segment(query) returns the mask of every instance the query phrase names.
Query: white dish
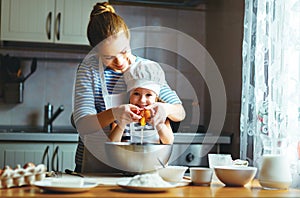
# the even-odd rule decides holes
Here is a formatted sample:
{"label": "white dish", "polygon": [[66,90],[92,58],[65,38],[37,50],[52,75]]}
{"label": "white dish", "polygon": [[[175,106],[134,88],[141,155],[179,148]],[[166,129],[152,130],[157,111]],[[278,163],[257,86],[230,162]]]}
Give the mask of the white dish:
{"label": "white dish", "polygon": [[188,168],[187,166],[166,166],[168,167],[158,169],[157,171],[161,178],[168,182],[180,182],[184,175],[184,174]]}
{"label": "white dish", "polygon": [[122,180],[117,182],[117,185],[125,189],[134,191],[145,192],[161,192],[165,191],[178,187],[186,186],[190,184],[191,182],[191,180],[187,179],[183,179],[179,182],[167,182],[171,185],[167,187],[155,187],[137,186],[129,186],[128,184],[130,180],[130,178],[126,179],[122,179]]}
{"label": "white dish", "polygon": [[215,173],[219,180],[227,186],[244,186],[254,178],[257,171],[257,168],[255,167],[233,166],[215,166],[214,169]]}
{"label": "white dish", "polygon": [[83,185],[76,185],[72,186],[68,185],[69,186],[59,185],[55,185],[54,187],[51,181],[52,180],[45,180],[41,181],[38,181],[33,184],[34,185],[44,190],[50,191],[61,192],[67,192],[71,193],[80,192],[84,192],[89,190],[97,186],[97,183],[88,182],[84,182]]}

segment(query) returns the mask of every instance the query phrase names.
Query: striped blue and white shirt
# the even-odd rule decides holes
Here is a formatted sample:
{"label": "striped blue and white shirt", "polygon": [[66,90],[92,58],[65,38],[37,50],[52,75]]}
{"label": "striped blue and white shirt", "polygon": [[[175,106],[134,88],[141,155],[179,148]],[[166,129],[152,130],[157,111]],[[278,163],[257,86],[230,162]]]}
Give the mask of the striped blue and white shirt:
{"label": "striped blue and white shirt", "polygon": [[[89,115],[93,115],[106,110],[104,100],[102,94],[101,82],[100,80],[98,59],[95,54],[84,59],[84,60],[79,66],[77,71],[76,78],[73,115],[75,123],[79,120],[85,116]],[[126,92],[126,85],[123,78],[123,73],[116,72],[105,66],[104,71],[104,75],[109,95],[110,94],[116,94]],[[161,90],[159,97],[161,101],[172,104],[181,104],[181,102],[175,91],[171,90],[171,89],[168,85],[164,85]],[[76,164],[80,166],[82,163],[83,151],[84,147],[82,142],[80,139],[76,153]],[[140,57],[136,57],[136,61],[142,61],[146,59]]]}

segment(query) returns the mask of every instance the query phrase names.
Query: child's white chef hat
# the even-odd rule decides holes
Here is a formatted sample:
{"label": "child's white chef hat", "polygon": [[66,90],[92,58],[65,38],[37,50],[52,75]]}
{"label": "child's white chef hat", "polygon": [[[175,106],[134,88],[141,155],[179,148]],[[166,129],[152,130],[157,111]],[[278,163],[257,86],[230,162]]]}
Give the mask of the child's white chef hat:
{"label": "child's white chef hat", "polygon": [[132,64],[129,68],[124,74],[124,78],[125,82],[127,85],[127,90],[128,92],[136,88],[145,88],[151,90],[157,94],[158,95],[159,95],[162,84],[163,86],[166,82],[165,80],[165,76],[164,72],[159,64],[153,61],[147,60],[142,60]]}

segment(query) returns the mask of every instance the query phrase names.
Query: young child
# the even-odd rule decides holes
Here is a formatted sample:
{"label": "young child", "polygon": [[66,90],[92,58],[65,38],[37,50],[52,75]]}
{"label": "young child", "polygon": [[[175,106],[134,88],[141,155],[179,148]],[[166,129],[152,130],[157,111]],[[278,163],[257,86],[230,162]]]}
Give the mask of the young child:
{"label": "young child", "polygon": [[147,60],[148,61],[141,61],[133,64],[124,74],[124,80],[127,86],[127,91],[129,94],[129,103],[136,106],[137,112],[142,118],[139,123],[132,123],[128,124],[126,121],[113,124],[111,132],[109,136],[110,140],[115,142],[124,141],[128,141],[134,143],[153,143],[172,144],[174,139],[173,131],[172,131],[169,120],[167,119],[164,124],[159,124],[156,126],[151,125],[152,121],[151,118],[155,113],[147,109],[148,106],[160,101],[158,97],[160,92],[161,86],[165,85],[165,75],[159,64],[155,62]]}

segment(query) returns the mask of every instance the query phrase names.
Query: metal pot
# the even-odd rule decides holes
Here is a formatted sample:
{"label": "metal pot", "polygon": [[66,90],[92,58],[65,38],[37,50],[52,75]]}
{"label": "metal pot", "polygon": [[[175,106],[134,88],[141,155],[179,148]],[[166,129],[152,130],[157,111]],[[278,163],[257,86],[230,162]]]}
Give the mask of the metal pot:
{"label": "metal pot", "polygon": [[172,152],[172,144],[154,144],[150,143],[142,144],[135,144],[127,142],[107,142],[105,145],[106,153],[109,157],[110,165],[122,171],[133,173],[143,173],[150,172],[155,170],[159,167],[161,167],[159,160],[164,164],[167,164],[168,161]]}

